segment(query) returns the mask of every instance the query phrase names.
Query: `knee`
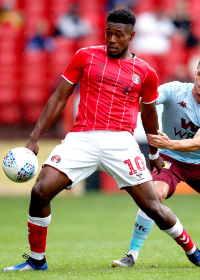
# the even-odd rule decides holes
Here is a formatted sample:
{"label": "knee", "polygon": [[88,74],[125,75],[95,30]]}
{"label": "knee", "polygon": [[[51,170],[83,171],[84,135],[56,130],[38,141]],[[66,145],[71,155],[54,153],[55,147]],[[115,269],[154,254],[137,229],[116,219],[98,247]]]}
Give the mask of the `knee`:
{"label": "knee", "polygon": [[162,206],[160,202],[158,201],[160,200],[155,200],[157,201],[153,201],[147,205],[143,205],[141,208],[146,214],[149,217],[154,220],[156,219],[156,217],[160,216],[162,211],[161,208]]}
{"label": "knee", "polygon": [[164,182],[160,181],[155,181],[154,183],[156,190],[157,196],[160,202],[162,203],[164,201],[167,196],[169,188],[168,184]]}
{"label": "knee", "polygon": [[160,202],[162,203],[164,200],[166,196],[165,195],[161,189],[156,189],[157,196]]}
{"label": "knee", "polygon": [[49,195],[48,194],[47,189],[44,182],[41,179],[39,182],[38,180],[32,189],[31,194],[31,202],[32,204],[43,205],[43,206],[47,205],[50,201]]}

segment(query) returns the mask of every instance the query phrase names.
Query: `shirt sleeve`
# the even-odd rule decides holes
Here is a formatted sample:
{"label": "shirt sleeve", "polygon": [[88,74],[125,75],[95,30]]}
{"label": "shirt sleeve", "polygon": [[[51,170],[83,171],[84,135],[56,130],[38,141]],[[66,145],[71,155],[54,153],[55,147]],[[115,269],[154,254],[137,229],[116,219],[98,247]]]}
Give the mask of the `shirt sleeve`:
{"label": "shirt sleeve", "polygon": [[72,84],[77,84],[81,78],[83,73],[85,62],[84,64],[83,51],[82,49],[78,51],[77,51],[73,58],[67,67],[62,76],[64,78],[69,82]]}
{"label": "shirt sleeve", "polygon": [[147,104],[149,103],[153,103],[158,97],[159,96],[157,88],[158,84],[158,78],[156,73],[153,69],[149,67],[148,70],[147,74],[143,83],[141,92],[142,102]]}
{"label": "shirt sleeve", "polygon": [[171,83],[166,83],[158,87],[159,96],[157,100],[156,101],[156,105],[162,104],[166,104],[169,101],[173,90],[176,90],[178,87],[178,83],[176,82],[169,82]]}

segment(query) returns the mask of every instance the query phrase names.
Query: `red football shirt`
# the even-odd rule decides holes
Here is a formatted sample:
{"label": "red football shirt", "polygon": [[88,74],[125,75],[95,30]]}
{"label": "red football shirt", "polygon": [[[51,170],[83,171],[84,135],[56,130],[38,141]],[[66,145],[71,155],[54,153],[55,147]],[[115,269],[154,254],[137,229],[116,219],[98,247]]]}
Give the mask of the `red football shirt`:
{"label": "red football shirt", "polygon": [[107,55],[106,46],[99,46],[80,49],[75,55],[62,76],[69,82],[76,85],[80,81],[80,101],[76,118],[75,124],[71,131],[76,132],[82,131],[99,130],[126,131],[133,133],[137,123],[139,103],[139,98],[142,97],[142,103],[149,103],[153,102],[158,98],[157,85],[157,73],[145,62],[136,57],[126,60],[112,58]]}

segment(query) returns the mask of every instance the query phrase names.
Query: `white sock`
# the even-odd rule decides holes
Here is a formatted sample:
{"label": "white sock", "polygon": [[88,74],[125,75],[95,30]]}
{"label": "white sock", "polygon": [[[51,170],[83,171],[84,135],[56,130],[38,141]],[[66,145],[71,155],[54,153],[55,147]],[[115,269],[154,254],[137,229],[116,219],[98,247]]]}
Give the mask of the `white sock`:
{"label": "white sock", "polygon": [[[180,222],[178,218],[176,223],[172,228],[165,230],[162,231],[166,233],[170,236],[182,247],[187,255],[190,255],[194,253],[196,249],[196,247],[188,233],[185,230]],[[189,251],[185,244],[189,244],[187,246],[189,245],[191,249]],[[187,239],[189,240],[187,242],[183,242]],[[180,241],[181,239],[182,243],[180,243]],[[181,235],[181,238],[177,238],[180,237]]]}
{"label": "white sock", "polygon": [[45,258],[45,252],[39,253],[38,253],[31,251],[30,256],[32,258],[37,260],[41,260]]}
{"label": "white sock", "polygon": [[176,223],[172,228],[164,230],[162,231],[164,232],[171,236],[173,238],[175,238],[179,236],[183,231],[183,227],[178,218],[177,217],[177,221]]}
{"label": "white sock", "polygon": [[48,227],[49,223],[50,225],[51,219],[51,214],[48,216],[44,218],[37,217],[33,217],[28,214],[28,221],[36,225],[43,227]]}
{"label": "white sock", "polygon": [[133,256],[134,262],[136,262],[138,257],[139,252],[138,251],[130,250],[129,250],[127,254],[131,254]]}

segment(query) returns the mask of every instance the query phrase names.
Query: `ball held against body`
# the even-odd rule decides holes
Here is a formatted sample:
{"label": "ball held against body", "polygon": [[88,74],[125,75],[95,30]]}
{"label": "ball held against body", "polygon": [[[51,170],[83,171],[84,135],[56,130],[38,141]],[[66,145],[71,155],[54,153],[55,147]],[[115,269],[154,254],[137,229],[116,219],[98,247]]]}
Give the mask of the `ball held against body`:
{"label": "ball held against body", "polygon": [[3,168],[4,172],[9,179],[15,182],[22,183],[22,182],[26,182],[32,179],[36,174],[38,170],[38,160],[36,155],[30,150],[26,148],[22,147],[18,147],[9,151],[5,156],[3,160]]}

